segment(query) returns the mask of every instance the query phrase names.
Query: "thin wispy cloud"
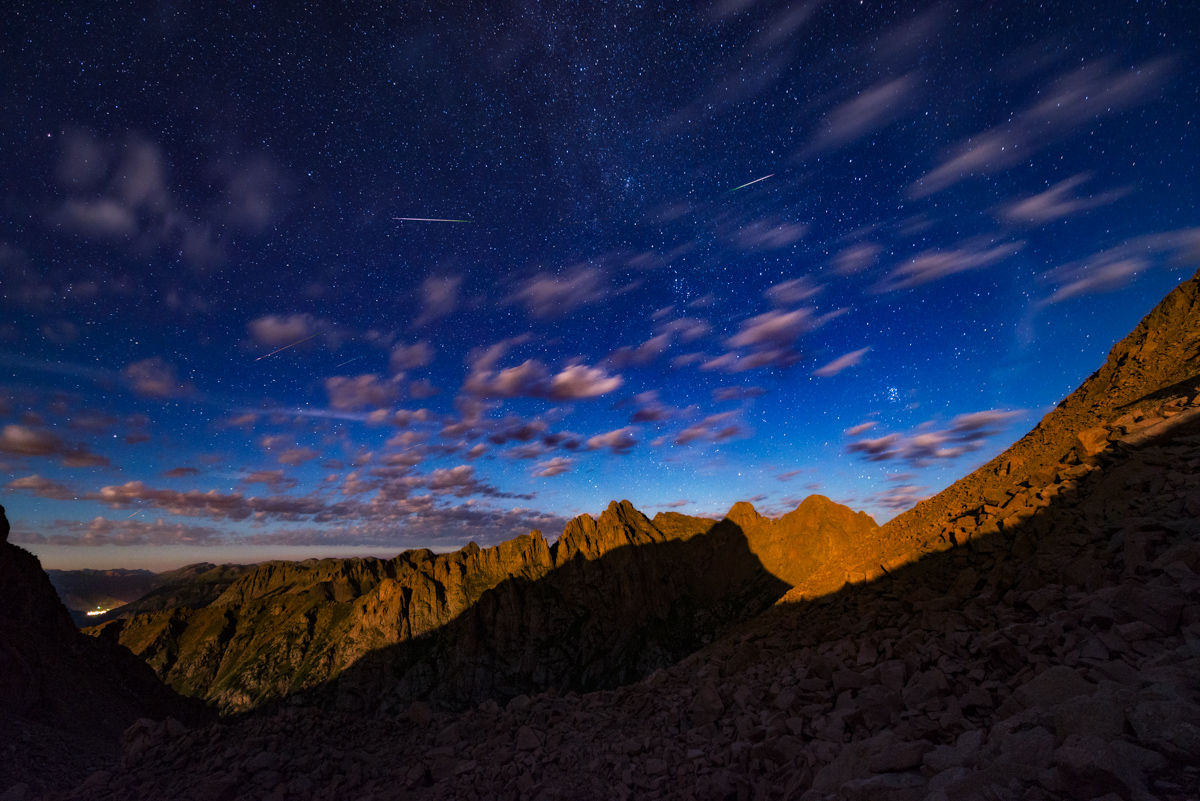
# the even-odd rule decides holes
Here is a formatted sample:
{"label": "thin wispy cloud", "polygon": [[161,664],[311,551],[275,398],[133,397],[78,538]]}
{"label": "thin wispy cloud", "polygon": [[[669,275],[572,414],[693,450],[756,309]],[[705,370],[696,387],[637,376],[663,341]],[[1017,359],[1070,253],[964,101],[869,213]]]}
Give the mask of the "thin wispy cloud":
{"label": "thin wispy cloud", "polygon": [[1130,189],[1111,190],[1087,197],[1076,197],[1072,192],[1092,178],[1092,173],[1081,173],[1054,184],[1043,192],[1003,205],[996,214],[1000,220],[1016,225],[1041,225],[1107,205],[1128,194]]}

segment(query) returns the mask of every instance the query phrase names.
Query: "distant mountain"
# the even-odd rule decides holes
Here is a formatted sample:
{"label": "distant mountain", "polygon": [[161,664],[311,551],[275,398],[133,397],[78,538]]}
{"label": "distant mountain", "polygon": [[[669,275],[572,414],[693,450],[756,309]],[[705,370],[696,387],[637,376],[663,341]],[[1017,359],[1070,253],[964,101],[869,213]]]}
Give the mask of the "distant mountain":
{"label": "distant mountain", "polygon": [[81,635],[35,556],[7,541],[10,526],[0,506],[0,737],[5,754],[0,763],[0,789],[24,780],[59,787],[70,786],[118,755],[118,738],[125,728],[141,717],[161,719],[171,715],[186,722],[204,718],[203,709],[166,688],[143,662],[111,643]]}
{"label": "distant mountain", "polygon": [[362,559],[270,562],[245,570],[216,597],[187,591],[188,582],[176,583],[173,597],[192,600],[96,626],[87,632],[118,641],[148,662],[173,688],[229,711],[251,708],[302,691],[344,708],[370,708],[425,697],[451,707],[553,687],[590,689],[627,683],[674,662],[731,626],[761,612],[805,576],[805,554],[826,557],[853,543],[870,540],[878,526],[868,517],[815,495],[776,522],[760,517],[749,504],[738,504],[722,522],[665,512],[650,520],[626,501],[611,504],[598,520],[584,514],[571,521],[552,546],[536,531],[485,550],[471,545],[449,555],[410,550],[390,560]]}
{"label": "distant mountain", "polygon": [[157,574],[143,592],[123,605],[112,608],[105,614],[92,617],[87,621],[92,627],[114,619],[179,607],[192,608],[201,608],[210,604],[219,597],[238,579],[256,567],[252,565],[197,563]]}
{"label": "distant mountain", "polygon": [[114,608],[135,601],[155,586],[156,573],[147,570],[107,569],[55,570],[46,570],[47,575],[62,601],[71,612],[73,620],[79,625],[94,622],[99,615],[88,617],[87,613]]}

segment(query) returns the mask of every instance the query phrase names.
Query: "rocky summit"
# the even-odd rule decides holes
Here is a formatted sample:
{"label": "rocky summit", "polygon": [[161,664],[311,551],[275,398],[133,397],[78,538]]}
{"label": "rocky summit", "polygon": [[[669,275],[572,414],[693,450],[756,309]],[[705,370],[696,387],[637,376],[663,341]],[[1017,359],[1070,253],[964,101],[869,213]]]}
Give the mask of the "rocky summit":
{"label": "rocky summit", "polygon": [[[243,575],[206,606],[137,615],[96,632],[132,644],[170,683],[232,708],[256,705],[256,710],[195,727],[141,720],[122,735],[122,761],[88,777],[68,797],[94,799],[555,799],[564,798],[797,799],[804,801],[1185,801],[1200,797],[1200,274],[1173,291],[1110,355],[1107,363],[1015,446],[937,496],[877,529],[869,519],[816,497],[775,521],[740,503],[720,523],[664,514],[649,520],[626,503],[572,522],[553,546],[536,533],[491,549],[437,555],[413,551],[388,562],[365,560],[264,565]],[[280,662],[312,665],[317,679],[268,693],[244,677],[275,676],[270,647]]]}

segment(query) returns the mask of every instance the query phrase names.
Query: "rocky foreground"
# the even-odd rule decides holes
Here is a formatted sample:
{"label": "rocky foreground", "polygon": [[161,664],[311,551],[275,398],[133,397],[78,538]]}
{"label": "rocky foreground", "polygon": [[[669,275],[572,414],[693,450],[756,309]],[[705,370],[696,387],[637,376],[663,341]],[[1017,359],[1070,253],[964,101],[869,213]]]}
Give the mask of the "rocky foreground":
{"label": "rocky foreground", "polygon": [[127,727],[144,716],[179,718],[192,724],[213,718],[200,704],[183,699],[162,684],[148,667],[122,647],[80,634],[35,556],[6,540],[11,528],[0,505],[0,799],[17,801],[41,791],[69,788],[100,767],[111,764],[119,755],[118,738]]}

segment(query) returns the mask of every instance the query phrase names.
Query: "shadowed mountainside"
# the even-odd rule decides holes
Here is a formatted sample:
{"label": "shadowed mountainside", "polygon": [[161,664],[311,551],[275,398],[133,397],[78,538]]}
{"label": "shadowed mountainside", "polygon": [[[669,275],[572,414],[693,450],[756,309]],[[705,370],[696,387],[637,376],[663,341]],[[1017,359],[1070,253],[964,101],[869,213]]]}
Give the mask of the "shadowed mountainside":
{"label": "shadowed mountainside", "polygon": [[[726,626],[760,612],[805,575],[805,565],[827,558],[844,543],[870,538],[877,527],[869,517],[815,495],[776,522],[760,517],[749,504],[737,504],[723,523],[666,512],[650,520],[626,502],[614,503],[596,520],[585,514],[571,521],[552,546],[536,531],[484,550],[472,544],[450,555],[410,550],[390,560],[366,559],[269,562],[244,571],[211,602],[134,615],[88,629],[89,633],[120,642],[151,665],[166,682],[184,694],[208,700],[227,712],[242,710],[326,683],[369,654],[427,635],[468,614],[462,625],[413,647],[373,657],[373,666],[399,659],[371,681],[371,690],[342,685],[338,703],[374,706],[381,698],[380,675],[404,674],[396,698],[433,696],[445,703],[458,704],[563,684],[596,687],[631,681],[694,650]],[[552,636],[559,644],[537,658],[528,657],[529,640]],[[633,556],[639,547],[668,543],[692,543],[669,553]],[[583,641],[596,633],[583,620],[603,621],[605,648],[592,648]],[[634,551],[590,567],[580,566],[627,547]],[[482,659],[496,668],[495,677],[484,680],[484,670],[472,666]],[[470,625],[488,633],[463,639]],[[577,664],[585,650],[596,665]],[[556,628],[563,619],[572,621],[565,631]],[[467,639],[489,652],[464,645]]]}
{"label": "shadowed mountainside", "polygon": [[207,717],[200,705],[182,698],[161,683],[149,668],[125,649],[80,634],[35,556],[8,542],[9,524],[0,506],[0,728],[4,751],[0,766],[0,789],[29,778],[44,786],[68,786],[117,755],[119,734],[138,718],[172,716],[192,723]]}

